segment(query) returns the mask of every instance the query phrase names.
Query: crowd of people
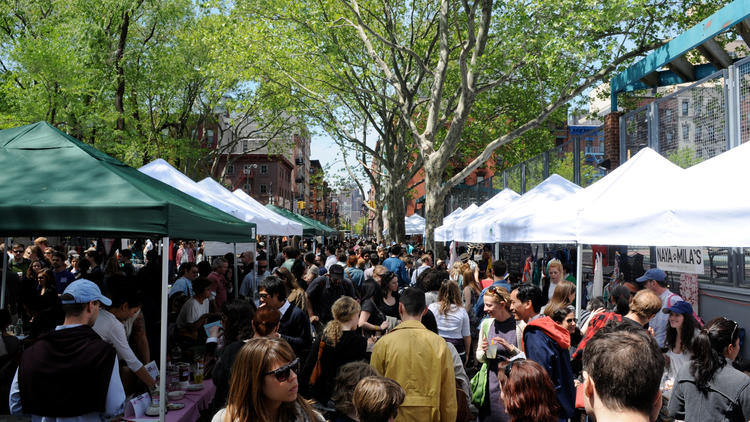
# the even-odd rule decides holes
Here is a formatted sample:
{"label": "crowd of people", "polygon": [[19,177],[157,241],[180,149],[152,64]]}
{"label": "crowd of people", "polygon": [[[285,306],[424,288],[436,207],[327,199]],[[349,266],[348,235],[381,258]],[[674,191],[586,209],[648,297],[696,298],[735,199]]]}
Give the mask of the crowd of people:
{"label": "crowd of people", "polygon": [[[607,297],[590,298],[579,320],[574,312],[577,284],[557,258],[549,261],[539,285],[519,279],[503,260],[493,260],[487,250],[473,254],[460,249],[444,260],[419,246],[395,244],[387,248],[370,241],[359,240],[328,244],[317,254],[308,243],[283,246],[275,257],[260,242],[256,250],[207,259],[196,242],[177,242],[171,255],[175,273],[168,296],[168,354],[171,362],[200,362],[217,389],[208,415],[215,422],[258,421],[508,421],[512,422],[581,421],[750,421],[750,378],[739,355],[742,330],[736,322],[720,317],[704,324],[690,305],[669,289],[665,272],[652,268],[634,281],[610,286]],[[8,250],[8,308],[0,311],[3,341],[0,345],[0,381],[9,398],[5,413],[33,415],[37,419],[77,417],[82,420],[103,420],[121,415],[126,396],[156,391],[156,383],[144,366],[159,354],[161,258],[149,241],[131,249],[146,262],[141,267],[129,249],[107,252],[95,246],[85,250],[49,246],[42,237],[29,247],[16,243]],[[22,342],[7,333],[9,326],[24,338]],[[238,267],[236,292],[233,281],[234,259]]]}

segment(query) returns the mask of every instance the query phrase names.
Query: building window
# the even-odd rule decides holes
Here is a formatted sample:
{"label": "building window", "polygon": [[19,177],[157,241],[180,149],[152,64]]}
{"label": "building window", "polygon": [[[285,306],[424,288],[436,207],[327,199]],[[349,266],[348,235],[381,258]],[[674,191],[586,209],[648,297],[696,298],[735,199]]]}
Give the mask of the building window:
{"label": "building window", "polygon": [[247,193],[249,194],[251,193],[251,189],[249,184],[244,184],[243,186],[243,190]]}
{"label": "building window", "polygon": [[689,129],[689,125],[685,124],[684,124],[682,129],[683,131],[683,137],[682,137],[684,141],[688,141],[689,139],[689,133],[690,133]]}
{"label": "building window", "polygon": [[260,173],[263,174],[267,174],[268,172],[268,166],[265,164],[261,164],[260,167]]}
{"label": "building window", "polygon": [[682,107],[682,116],[686,116],[688,115],[689,105],[689,100],[683,100],[681,105]]}
{"label": "building window", "polygon": [[244,164],[243,167],[243,174],[247,174],[246,175],[251,173],[253,165],[251,164]]}
{"label": "building window", "polygon": [[247,140],[243,140],[242,143],[242,150],[243,152],[247,152],[249,148],[248,142]]}
{"label": "building window", "polygon": [[263,184],[261,184],[260,187],[260,193],[262,194],[266,194],[268,193],[267,189],[267,185]]}
{"label": "building window", "polygon": [[234,165],[231,164],[227,166],[226,173],[228,175],[233,175],[234,173]]}
{"label": "building window", "polygon": [[670,109],[666,109],[665,112],[664,119],[664,123],[671,123],[672,117],[672,110]]}

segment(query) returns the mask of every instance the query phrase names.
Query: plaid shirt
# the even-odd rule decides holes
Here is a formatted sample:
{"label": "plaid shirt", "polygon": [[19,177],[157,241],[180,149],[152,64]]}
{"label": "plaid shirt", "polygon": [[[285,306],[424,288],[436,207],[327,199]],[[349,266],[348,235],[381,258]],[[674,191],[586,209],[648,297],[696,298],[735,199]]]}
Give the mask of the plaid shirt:
{"label": "plaid shirt", "polygon": [[580,342],[575,352],[572,357],[573,360],[581,359],[583,351],[588,341],[594,336],[597,331],[606,326],[609,321],[614,320],[621,323],[623,316],[614,312],[603,312],[593,317],[589,323],[585,336]]}

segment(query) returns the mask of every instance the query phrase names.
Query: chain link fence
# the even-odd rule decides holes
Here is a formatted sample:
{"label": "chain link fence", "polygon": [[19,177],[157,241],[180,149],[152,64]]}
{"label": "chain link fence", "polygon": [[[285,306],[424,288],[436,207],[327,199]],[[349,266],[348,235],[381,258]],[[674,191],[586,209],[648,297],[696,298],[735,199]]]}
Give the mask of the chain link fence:
{"label": "chain link fence", "polygon": [[721,71],[676,92],[655,101],[652,107],[657,111],[650,124],[655,128],[657,139],[655,150],[676,164],[686,168],[726,151],[728,144],[727,71]]}

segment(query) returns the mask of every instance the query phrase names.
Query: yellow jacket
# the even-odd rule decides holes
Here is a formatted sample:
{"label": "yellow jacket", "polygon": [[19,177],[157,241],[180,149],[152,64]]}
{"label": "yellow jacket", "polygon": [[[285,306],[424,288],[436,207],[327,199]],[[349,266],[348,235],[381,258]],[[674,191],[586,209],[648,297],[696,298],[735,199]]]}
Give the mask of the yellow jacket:
{"label": "yellow jacket", "polygon": [[444,339],[425,328],[420,322],[408,320],[401,323],[388,334],[380,339],[374,346],[371,359],[371,364],[377,372],[383,376],[396,380],[406,391],[405,400],[399,410],[396,422],[455,422],[457,413],[456,388],[452,357]]}

